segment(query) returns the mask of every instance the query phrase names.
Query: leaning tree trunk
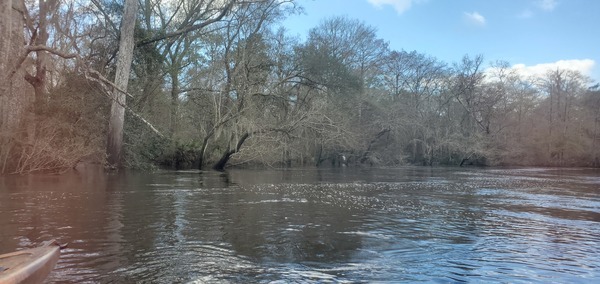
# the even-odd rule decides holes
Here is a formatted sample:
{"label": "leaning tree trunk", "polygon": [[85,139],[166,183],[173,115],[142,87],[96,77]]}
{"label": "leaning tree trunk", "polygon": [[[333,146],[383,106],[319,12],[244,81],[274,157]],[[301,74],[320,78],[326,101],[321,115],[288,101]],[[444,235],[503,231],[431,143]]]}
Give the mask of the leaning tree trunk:
{"label": "leaning tree trunk", "polygon": [[244,133],[240,138],[235,148],[230,150],[226,151],[221,158],[213,167],[214,170],[222,171],[233,154],[238,153],[241,148],[242,145],[245,141],[250,135],[249,133]]}
{"label": "leaning tree trunk", "polygon": [[388,133],[392,130],[388,128],[386,128],[377,133],[375,137],[370,141],[366,151],[364,151],[359,161],[362,163],[366,163],[368,161],[369,157],[369,156],[372,152],[374,146],[377,141],[387,133]]}
{"label": "leaning tree trunk", "polygon": [[[121,31],[115,78],[114,82],[117,88],[126,92],[129,79],[130,69],[133,55],[134,43],[134,32],[138,2],[137,0],[126,0],[123,17],[121,25]],[[111,110],[109,122],[107,142],[107,150],[108,162],[110,166],[117,167],[121,165],[122,158],[123,138],[123,129],[125,116],[126,94],[118,90],[113,91]]]}
{"label": "leaning tree trunk", "polygon": [[214,132],[214,127],[206,136],[203,140],[202,146],[199,154],[198,161],[199,165],[198,168],[199,170],[203,170],[204,159],[208,145],[209,140],[212,136]]}

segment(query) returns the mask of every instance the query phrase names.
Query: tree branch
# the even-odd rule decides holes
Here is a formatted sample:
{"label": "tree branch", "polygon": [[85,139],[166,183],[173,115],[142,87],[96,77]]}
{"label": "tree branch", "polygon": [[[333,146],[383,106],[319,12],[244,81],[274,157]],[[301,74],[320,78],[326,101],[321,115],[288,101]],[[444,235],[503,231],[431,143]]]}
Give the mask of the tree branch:
{"label": "tree branch", "polygon": [[115,24],[110,18],[110,17],[102,7],[102,5],[97,1],[99,0],[91,0],[91,1],[98,9],[103,15],[105,18],[105,19],[113,30],[114,33],[118,34],[119,32],[119,30]]}
{"label": "tree branch", "polygon": [[66,59],[72,59],[77,57],[78,55],[74,53],[66,53],[47,46],[39,45],[27,45],[29,46],[25,46],[25,51],[26,49],[27,53],[41,51],[45,51],[63,58]]}
{"label": "tree branch", "polygon": [[[85,76],[88,79],[99,83],[108,85],[120,92],[133,99],[133,96],[124,90],[123,90],[118,87],[111,81],[106,78],[97,71],[95,70],[87,70]],[[98,77],[99,78],[95,78],[88,75],[88,73],[90,73]],[[107,90],[106,90],[104,91],[111,92]]]}
{"label": "tree branch", "polygon": [[[133,98],[133,96],[125,91],[117,87],[115,84],[104,77],[96,70],[87,70],[85,73],[85,77],[89,80],[96,82],[103,86],[109,85],[109,86],[131,98]],[[137,118],[145,124],[158,136],[162,138],[167,138],[163,134],[150,123],[139,114],[125,104],[121,104],[118,100],[116,100],[110,95],[111,91],[104,87],[104,92],[106,96],[118,103],[128,111],[135,117]],[[89,76],[89,73],[93,74],[99,78],[96,78]]]}
{"label": "tree branch", "polygon": [[230,0],[216,17],[203,22],[199,24],[187,26],[172,32],[159,35],[149,39],[139,41],[135,46],[138,47],[149,44],[166,39],[186,34],[193,31],[201,29],[209,25],[219,21],[231,10],[236,1],[237,0]]}

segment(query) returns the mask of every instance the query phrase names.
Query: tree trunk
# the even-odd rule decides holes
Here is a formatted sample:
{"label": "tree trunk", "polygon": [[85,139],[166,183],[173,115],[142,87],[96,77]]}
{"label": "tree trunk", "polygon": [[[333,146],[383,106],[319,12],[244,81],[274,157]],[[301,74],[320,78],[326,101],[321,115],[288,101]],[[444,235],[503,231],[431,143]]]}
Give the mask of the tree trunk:
{"label": "tree trunk", "polygon": [[600,138],[599,128],[600,120],[600,111],[596,110],[596,116],[594,122],[594,132],[593,139],[591,144],[591,148],[592,156],[593,164],[592,162],[593,167],[600,167],[599,159],[598,154],[598,148],[597,143]]}
{"label": "tree trunk", "polygon": [[[138,0],[126,0],[123,17],[121,25],[121,32],[115,79],[115,85],[122,90],[127,90],[134,47],[134,32]],[[125,116],[126,94],[122,93],[115,89],[113,93],[110,117],[108,130],[107,149],[108,162],[110,166],[117,167],[121,166],[122,159],[123,137],[123,129]]]}
{"label": "tree trunk", "polygon": [[315,166],[318,167],[326,160],[323,157],[323,145],[321,144],[320,143],[317,151],[315,155]]}
{"label": "tree trunk", "polygon": [[178,119],[179,113],[178,115],[179,102],[178,100],[180,91],[179,86],[179,77],[178,79],[179,74],[178,69],[177,71],[178,66],[172,66],[172,68],[176,70],[170,72],[171,79],[172,83],[171,90],[171,99],[170,122],[170,133],[169,131],[170,138],[173,138],[177,130],[178,124]]}
{"label": "tree trunk", "polygon": [[363,154],[360,159],[359,162],[363,163],[367,162],[369,154],[372,152],[372,149],[376,142],[387,133],[391,132],[389,128],[386,128],[377,133],[375,137],[371,140],[366,150],[366,151],[363,152]]}
{"label": "tree trunk", "polygon": [[[34,112],[38,115],[41,114],[42,110],[47,99],[47,81],[46,83],[47,68],[49,57],[48,52],[44,50],[36,51],[35,72],[33,76],[28,73],[25,74],[25,79],[33,86],[35,94]],[[48,28],[48,16],[51,9],[56,9],[57,1],[55,0],[50,1],[38,0],[39,10],[38,34],[35,40],[35,45],[40,46],[46,46],[49,37]]]}
{"label": "tree trunk", "polygon": [[245,141],[250,135],[249,133],[246,133],[240,137],[237,144],[235,149],[229,150],[225,152],[221,158],[213,167],[214,170],[222,171],[233,154],[238,153],[241,148],[242,145]]}
{"label": "tree trunk", "polygon": [[17,144],[16,140],[27,141],[23,135],[26,135],[27,131],[23,132],[21,126],[26,125],[24,122],[27,117],[26,111],[29,109],[33,99],[33,93],[24,78],[24,69],[18,59],[24,57],[24,18],[23,13],[25,8],[23,0],[2,0],[0,3],[0,174],[9,172],[11,169],[11,162],[16,162],[10,158],[16,156],[13,152],[14,148]]}
{"label": "tree trunk", "polygon": [[199,160],[199,164],[198,169],[201,170],[203,169],[204,159],[207,147],[208,147],[208,143],[214,132],[215,131],[212,131],[207,134],[207,135],[203,140],[202,146],[200,152]]}

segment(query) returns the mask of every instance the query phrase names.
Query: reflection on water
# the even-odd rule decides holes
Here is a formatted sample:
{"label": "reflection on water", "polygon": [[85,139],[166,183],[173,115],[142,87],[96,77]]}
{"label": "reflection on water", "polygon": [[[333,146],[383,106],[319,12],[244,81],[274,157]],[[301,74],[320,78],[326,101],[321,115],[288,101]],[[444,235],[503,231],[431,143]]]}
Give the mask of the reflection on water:
{"label": "reflection on water", "polygon": [[234,170],[226,173],[208,172],[162,172],[151,174],[105,174],[101,172],[55,176],[1,177],[0,182],[0,253],[34,246],[51,237],[70,244],[50,277],[50,282],[101,283],[176,283],[271,282],[276,283],[390,281],[491,282],[592,282],[600,280],[600,172],[593,170],[517,169],[422,168],[356,169],[347,168],[256,171]]}

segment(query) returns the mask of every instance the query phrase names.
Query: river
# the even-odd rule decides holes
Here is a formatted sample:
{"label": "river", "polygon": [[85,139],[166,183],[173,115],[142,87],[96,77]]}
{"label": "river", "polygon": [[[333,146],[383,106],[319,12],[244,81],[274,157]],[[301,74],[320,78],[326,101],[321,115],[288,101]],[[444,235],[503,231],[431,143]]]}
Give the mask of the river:
{"label": "river", "polygon": [[232,170],[227,172],[169,171],[138,173],[105,174],[100,171],[83,174],[12,176],[0,177],[0,253],[31,247],[53,238],[68,245],[48,280],[49,283],[317,283],[418,282],[590,283],[600,281],[600,171],[592,169],[510,168],[445,168],[408,167],[395,169],[353,168],[270,170]]}

